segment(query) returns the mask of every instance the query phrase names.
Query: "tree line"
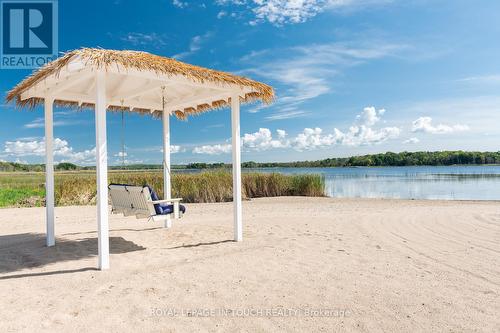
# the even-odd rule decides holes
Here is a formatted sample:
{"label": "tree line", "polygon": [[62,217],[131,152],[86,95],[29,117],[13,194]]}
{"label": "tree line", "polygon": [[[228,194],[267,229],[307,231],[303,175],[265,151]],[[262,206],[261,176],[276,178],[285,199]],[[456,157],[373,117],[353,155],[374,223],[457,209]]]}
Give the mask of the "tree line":
{"label": "tree line", "polygon": [[366,166],[436,166],[459,165],[475,165],[500,164],[500,152],[479,152],[457,151],[438,151],[434,152],[404,152],[396,153],[390,152],[357,156],[342,158],[329,158],[321,160],[311,161],[302,161],[277,163],[273,162],[269,163],[264,163],[248,162],[242,163],[242,167],[250,168],[275,167],[343,167]]}
{"label": "tree line", "polygon": [[[336,158],[329,158],[321,160],[311,161],[281,162],[257,162],[251,161],[242,163],[243,168],[297,167],[343,167],[366,166],[436,166],[459,165],[475,165],[500,164],[500,152],[443,151],[427,152],[422,151],[420,152],[404,152],[396,153],[390,152],[357,156]],[[10,162],[0,161],[0,172],[12,172],[16,171],[27,172],[41,172],[45,170],[44,164],[25,164]],[[211,169],[230,168],[232,164],[218,163],[191,163],[186,165],[173,165],[171,169]],[[110,170],[157,170],[162,169],[162,165],[150,164],[135,164],[137,165],[114,166],[110,166]],[[93,170],[95,166],[87,166],[83,167],[70,163],[60,163],[54,167],[58,171]]]}

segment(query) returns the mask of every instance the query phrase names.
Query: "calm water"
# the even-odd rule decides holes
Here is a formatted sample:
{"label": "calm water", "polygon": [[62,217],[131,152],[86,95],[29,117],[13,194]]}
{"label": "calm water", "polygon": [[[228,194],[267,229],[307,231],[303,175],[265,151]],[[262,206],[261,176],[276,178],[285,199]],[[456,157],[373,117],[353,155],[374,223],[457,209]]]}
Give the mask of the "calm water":
{"label": "calm water", "polygon": [[364,167],[342,168],[265,168],[255,169],[251,171],[268,172],[277,172],[285,174],[321,174],[325,176],[326,187],[325,191],[328,196],[335,197],[393,198],[410,199],[438,199],[461,200],[500,200],[500,166],[443,166],[429,167],[388,167],[372,168]]}

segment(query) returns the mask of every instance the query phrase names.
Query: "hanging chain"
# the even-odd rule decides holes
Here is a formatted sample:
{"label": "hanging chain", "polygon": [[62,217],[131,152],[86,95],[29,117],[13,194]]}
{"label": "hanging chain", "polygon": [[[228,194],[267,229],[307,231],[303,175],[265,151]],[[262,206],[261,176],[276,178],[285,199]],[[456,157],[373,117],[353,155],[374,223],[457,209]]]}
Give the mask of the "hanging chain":
{"label": "hanging chain", "polygon": [[[164,117],[166,116],[165,111],[165,86],[163,86],[161,87],[162,91],[162,117]],[[169,167],[166,163],[165,159],[163,159],[163,165],[164,169],[166,169],[169,175],[171,175],[171,171]],[[165,150],[165,147],[164,148]]]}
{"label": "hanging chain", "polygon": [[121,135],[122,161],[122,167],[124,170],[125,166],[125,128],[124,113],[123,104],[124,102],[122,98],[121,103],[122,108],[121,115],[121,122],[122,128]]}

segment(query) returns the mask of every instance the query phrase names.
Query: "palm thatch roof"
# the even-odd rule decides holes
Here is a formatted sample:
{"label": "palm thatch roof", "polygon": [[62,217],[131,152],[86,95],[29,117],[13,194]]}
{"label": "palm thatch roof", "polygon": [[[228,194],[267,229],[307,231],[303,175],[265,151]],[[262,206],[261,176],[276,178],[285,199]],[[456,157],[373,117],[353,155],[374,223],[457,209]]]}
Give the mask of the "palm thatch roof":
{"label": "palm thatch roof", "polygon": [[[165,78],[182,77],[202,87],[206,83],[212,84],[212,88],[223,87],[240,89],[240,101],[244,103],[259,100],[267,104],[271,103],[274,98],[273,88],[268,85],[240,76],[188,64],[177,60],[156,55],[145,52],[125,50],[110,50],[94,48],[83,48],[68,52],[37,70],[14,87],[6,96],[7,102],[15,102],[18,106],[32,108],[42,103],[45,97],[41,88],[47,79],[51,79],[52,84],[65,84],[60,77],[62,72],[68,73],[69,64],[78,60],[86,69],[93,71],[101,70],[118,75],[124,80],[129,70],[151,73]],[[220,99],[203,101],[194,100],[192,105],[182,105],[179,109],[171,110],[178,118],[184,119],[188,116],[227,106],[231,98],[225,97]],[[72,106],[81,108],[94,107],[94,102],[84,97],[79,100],[71,94],[53,95],[55,105],[66,106]],[[160,107],[145,108],[138,104],[134,106],[115,103],[109,105],[108,110],[127,110],[142,113],[149,113],[160,116],[162,111]],[[157,95],[145,96],[151,99],[156,98],[159,92],[150,92]],[[94,92],[90,87],[85,90]],[[116,81],[120,81],[117,75]],[[93,76],[88,79],[94,80]]]}

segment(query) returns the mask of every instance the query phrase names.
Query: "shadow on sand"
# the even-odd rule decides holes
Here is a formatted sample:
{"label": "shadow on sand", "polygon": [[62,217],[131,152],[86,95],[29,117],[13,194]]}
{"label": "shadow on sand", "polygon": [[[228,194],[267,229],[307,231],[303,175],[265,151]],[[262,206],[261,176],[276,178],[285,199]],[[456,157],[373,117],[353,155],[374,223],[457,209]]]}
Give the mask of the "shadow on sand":
{"label": "shadow on sand", "polygon": [[[45,234],[31,233],[25,233],[23,234],[17,234],[0,236],[0,274],[13,272],[24,269],[42,267],[53,263],[80,259],[97,256],[97,237],[74,240],[70,240],[61,238],[57,239],[55,247],[47,247],[45,244]],[[110,254],[117,254],[145,250],[145,248],[125,239],[121,237],[110,237]],[[67,273],[90,270],[95,270],[95,268],[88,267],[74,270],[20,274],[15,276],[11,275],[2,277],[0,275],[0,280],[17,277],[60,274]]]}
{"label": "shadow on sand", "polygon": [[185,244],[178,246],[167,248],[166,249],[170,250],[175,249],[186,248],[190,248],[203,246],[207,246],[220,244],[227,243],[233,243],[236,241],[232,240],[222,240],[224,241],[207,242],[192,244]]}
{"label": "shadow on sand", "polygon": [[[138,229],[125,228],[119,229],[111,229],[108,231],[113,232],[125,231],[132,232],[139,232],[150,231],[154,230],[165,229],[164,227],[150,227],[152,228]],[[63,236],[75,235],[92,234],[97,234],[97,231],[89,231],[87,232],[79,232],[67,233],[60,235]]]}

